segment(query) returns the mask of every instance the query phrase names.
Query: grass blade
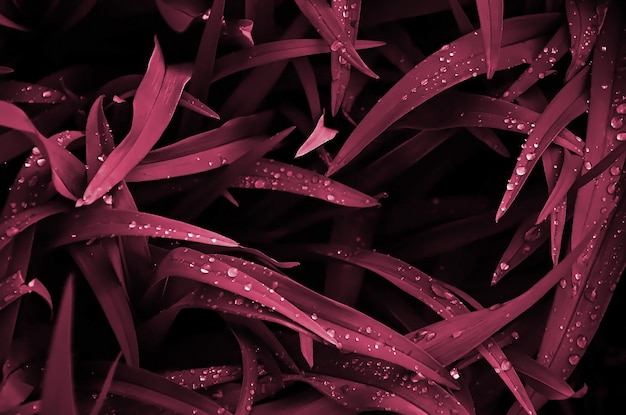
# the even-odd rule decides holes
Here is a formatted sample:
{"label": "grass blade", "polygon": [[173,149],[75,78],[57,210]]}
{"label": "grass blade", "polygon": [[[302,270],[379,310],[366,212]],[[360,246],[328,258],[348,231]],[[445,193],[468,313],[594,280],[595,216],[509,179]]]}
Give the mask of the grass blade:
{"label": "grass blade", "polygon": [[0,81],[0,99],[8,102],[12,102],[34,104],[54,104],[66,99],[66,96],[62,92],[40,85],[18,81],[10,80],[5,81]]}
{"label": "grass blade", "polygon": [[486,61],[486,74],[488,79],[492,78],[498,64],[502,39],[504,4],[503,0],[477,0],[476,2],[480,23]]}
{"label": "grass blade", "polygon": [[[331,51],[331,113],[333,117],[338,113],[345,95],[346,90],[350,80],[351,66],[338,51]],[[349,41],[354,45],[358,31],[361,9],[361,0],[340,0],[333,2],[332,8]]]}
{"label": "grass blade", "polygon": [[[327,174],[331,175],[339,170],[360,153],[365,147],[394,122],[426,101],[441,92],[461,82],[486,71],[481,45],[473,34],[468,34],[443,47],[418,64],[389,90],[373,107],[348,138],[330,166]],[[504,27],[501,56],[498,67],[508,67],[522,63],[522,59],[528,59],[528,55],[534,55],[537,51],[536,41],[526,42],[534,39],[554,24],[556,15],[551,14],[506,19]],[[533,26],[527,25],[532,18]]]}
{"label": "grass blade", "polygon": [[78,414],[75,400],[72,367],[72,355],[71,351],[72,337],[72,324],[74,293],[73,282],[73,276],[70,275],[66,282],[53,333],[44,376],[41,403],[41,415],[51,415],[61,413],[72,415]]}
{"label": "grass blade", "polygon": [[123,353],[118,353],[117,357],[112,363],[110,367],[104,380],[96,401],[92,407],[90,411],[90,415],[98,415],[100,412],[103,406],[110,389],[115,373],[118,364]]}
{"label": "grass blade", "polygon": [[243,376],[241,389],[235,413],[235,415],[247,415],[251,412],[258,381],[258,359],[255,351],[258,347],[246,333],[242,330],[231,326],[231,330],[237,341],[241,350],[242,358],[242,371]]}
{"label": "grass blade", "polygon": [[48,246],[55,247],[79,241],[84,241],[96,238],[104,238],[113,236],[142,236],[191,241],[211,245],[238,246],[237,242],[221,235],[187,223],[144,212],[116,209],[104,209],[95,207],[82,209],[76,213],[68,213],[59,217],[52,223],[47,224],[46,229],[42,229],[42,233],[48,237],[43,237],[47,242]]}
{"label": "grass blade", "polygon": [[139,350],[132,312],[126,292],[118,280],[106,256],[105,252],[99,244],[95,243],[90,245],[76,244],[68,246],[69,251],[87,281],[101,306],[121,349],[125,360],[128,365],[139,366]]}
{"label": "grass blade", "polygon": [[370,207],[379,206],[378,202],[373,198],[342,184],[311,171],[295,166],[268,159],[261,159],[250,169],[245,170],[241,176],[235,181],[233,185],[241,188],[274,190],[288,192],[316,198],[339,205],[353,207]]}

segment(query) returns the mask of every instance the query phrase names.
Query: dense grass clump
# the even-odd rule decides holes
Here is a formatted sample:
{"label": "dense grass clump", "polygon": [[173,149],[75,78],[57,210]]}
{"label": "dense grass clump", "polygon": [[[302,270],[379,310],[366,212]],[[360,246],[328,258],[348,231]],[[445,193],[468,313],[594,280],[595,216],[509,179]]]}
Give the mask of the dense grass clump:
{"label": "dense grass clump", "polygon": [[626,265],[624,245],[624,164],[626,157],[626,35],[622,0],[452,0],[446,1],[362,0],[101,0],[33,2],[16,0],[0,2],[0,364],[0,414],[131,414],[340,415],[363,412],[436,415],[601,414],[623,410],[625,346],[615,333],[623,327],[624,295],[618,283]]}

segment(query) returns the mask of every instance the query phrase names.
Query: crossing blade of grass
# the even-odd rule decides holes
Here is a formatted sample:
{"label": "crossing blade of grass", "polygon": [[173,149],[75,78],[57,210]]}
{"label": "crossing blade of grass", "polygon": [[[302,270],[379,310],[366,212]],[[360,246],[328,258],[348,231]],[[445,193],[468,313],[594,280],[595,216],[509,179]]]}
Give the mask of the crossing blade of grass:
{"label": "crossing blade of grass", "polygon": [[452,318],[432,324],[419,330],[433,332],[435,336],[416,337],[417,344],[421,345],[440,362],[450,363],[464,356],[467,352],[481,343],[532,306],[563,278],[569,273],[572,265],[587,250],[593,234],[597,239],[599,234],[605,230],[600,223],[590,232],[584,242],[575,247],[558,265],[545,275],[542,279],[521,295],[504,303],[500,306],[458,315]]}
{"label": "crossing blade of grass", "polygon": [[[328,45],[325,40],[313,39],[288,39],[260,44],[247,49],[233,52],[216,59],[214,73],[211,81],[215,82],[225,77],[238,72],[274,62],[300,57],[330,52]],[[385,42],[360,40],[355,42],[354,50],[375,48],[383,45]]]}
{"label": "crossing blade of grass", "polygon": [[[373,140],[393,123],[434,96],[459,83],[485,72],[484,55],[481,45],[474,34],[470,33],[443,47],[418,64],[389,90],[372,108],[347,139],[329,168],[327,174],[331,175],[339,170],[355,157]],[[556,17],[554,13],[506,19],[504,28],[501,53],[498,68],[504,68],[521,64],[523,59],[528,60],[537,53],[542,42],[538,37],[555,24]],[[532,18],[533,25],[528,24]]]}
{"label": "crossing blade of grass", "polygon": [[41,415],[52,415],[60,412],[65,414],[72,415],[78,414],[75,400],[71,346],[72,342],[72,325],[74,296],[73,277],[71,274],[66,281],[60,306],[57,315],[44,375],[41,402]]}
{"label": "crossing blade of grass", "polygon": [[85,241],[95,238],[101,238],[115,236],[145,236],[196,242],[204,244],[238,247],[238,243],[217,233],[183,222],[144,212],[115,209],[95,208],[85,208],[73,213],[67,213],[58,217],[46,224],[46,229],[41,229],[43,236],[49,247],[55,247],[79,241]]}
{"label": "crossing blade of grass", "polygon": [[115,373],[118,364],[122,355],[121,351],[112,363],[102,384],[102,386],[98,395],[95,402],[90,411],[90,415],[99,415],[100,412],[108,395]]}
{"label": "crossing blade of grass", "polygon": [[317,79],[313,66],[307,57],[302,57],[291,60],[302,85],[310,111],[312,120],[313,119],[317,118],[324,114],[322,112]]}
{"label": "crossing blade of grass", "polygon": [[70,244],[67,248],[87,281],[101,306],[121,349],[125,360],[128,365],[139,366],[139,351],[136,332],[132,312],[125,289],[119,282],[103,249],[99,244],[94,243],[90,245],[78,244]]}
{"label": "crossing blade of grass", "polygon": [[326,127],[324,123],[325,114],[322,112],[314,129],[296,153],[295,158],[300,157],[314,150],[335,137],[338,132],[338,130]]}
{"label": "crossing blade of grass", "polygon": [[174,158],[163,158],[167,153],[162,153],[158,156],[159,161],[151,162],[158,157],[146,158],[129,172],[126,177],[126,181],[131,182],[138,182],[160,180],[195,174],[212,170],[222,167],[227,163],[232,163],[248,152],[250,147],[256,145],[266,137],[251,137],[224,144],[210,149]]}
{"label": "crossing blade of grass", "polygon": [[122,141],[108,157],[88,185],[81,200],[77,201],[77,206],[88,205],[93,203],[121,181],[128,172],[141,161],[158,140],[169,123],[174,111],[181,96],[182,90],[189,79],[191,68],[185,64],[166,67],[163,56],[157,41],[155,41],[155,48],[146,73],[138,89],[133,102],[133,119],[130,131]]}
{"label": "crossing blade of grass", "polygon": [[[379,275],[413,297],[421,301],[443,318],[447,319],[470,311],[456,295],[449,291],[439,282],[423,272],[398,259],[371,251],[360,249],[356,250],[333,245],[329,246],[314,246],[309,248],[315,252],[332,257],[367,269]],[[529,413],[534,413],[534,409],[528,396],[525,392],[521,381],[502,350],[492,339],[488,339],[477,348],[481,354],[491,364],[510,390]]]}
{"label": "crossing blade of grass", "polygon": [[[110,394],[117,395],[154,406],[155,408],[168,410],[177,413],[194,413],[200,415],[233,415],[211,399],[170,381],[159,375],[147,370],[119,363],[116,368],[115,375],[109,389]],[[110,367],[109,363],[93,363],[86,368],[98,376],[104,377]]]}
{"label": "crossing blade of grass", "polygon": [[587,110],[588,88],[588,70],[582,70],[573,79],[563,87],[546,108],[537,121],[536,126],[526,141],[507,186],[496,215],[496,222],[504,215],[526,182],[532,170],[550,144],[561,130],[582,113]]}
{"label": "crossing blade of grass", "polygon": [[551,185],[550,194],[544,206],[536,219],[536,224],[541,222],[560,205],[562,205],[564,199],[574,183],[578,176],[583,163],[583,158],[566,151],[564,153],[563,162],[557,182]]}
{"label": "crossing blade of grass", "polygon": [[510,158],[510,154],[506,147],[499,137],[492,129],[488,128],[468,127],[467,129],[471,134],[490,148],[497,153],[506,158]]}
{"label": "crossing blade of grass", "polygon": [[569,41],[567,34],[567,26],[561,25],[554,35],[546,44],[542,51],[534,59],[529,66],[507,89],[502,95],[502,99],[511,100],[516,99],[527,91],[531,87],[550,73],[551,69],[566,53],[568,49]]}
{"label": "crossing blade of grass", "polygon": [[570,80],[580,69],[586,65],[589,57],[594,49],[598,35],[600,34],[607,12],[610,2],[606,0],[591,2],[583,0],[576,0],[565,3],[565,11],[569,25],[570,39],[570,50],[572,54],[572,60],[566,72],[566,80]]}
{"label": "crossing blade of grass", "polygon": [[487,68],[486,73],[488,79],[492,78],[497,66],[499,58],[502,40],[503,24],[504,4],[503,0],[477,0],[476,2],[480,23],[486,60],[486,64]]}
{"label": "crossing blade of grass", "polygon": [[294,0],[302,12],[313,26],[329,45],[332,52],[336,52],[352,66],[363,73],[373,78],[377,79],[378,77],[363,61],[358,54],[350,38],[342,24],[326,1],[320,0]]}
{"label": "crossing blade of grass", "polygon": [[242,366],[222,365],[224,366],[214,366],[172,371],[168,371],[164,373],[165,378],[181,386],[194,390],[199,388],[203,388],[234,381],[241,379],[242,373]]}
{"label": "crossing blade of grass", "polygon": [[184,90],[179,101],[179,105],[183,107],[206,117],[217,119],[220,119],[219,115],[200,100],[196,98],[190,93]]}
{"label": "crossing blade of grass", "polygon": [[[340,342],[342,350],[350,350],[379,359],[383,359],[401,365],[409,370],[416,370],[422,372],[424,376],[450,387],[457,388],[456,383],[445,369],[427,354],[413,347],[414,343],[378,321],[352,308],[321,295],[305,287],[280,273],[239,258],[222,255],[212,255],[216,258],[221,257],[227,263],[245,272],[268,287],[274,286],[273,290],[302,310],[309,319],[324,328],[323,332],[319,333],[306,326],[313,334],[323,334],[322,339],[336,345]],[[191,250],[184,254],[190,254]]]}
{"label": "crossing blade of grass", "polygon": [[375,199],[347,186],[308,170],[295,166],[269,159],[261,159],[244,171],[232,185],[236,187],[252,189],[262,189],[288,192],[316,198],[339,205],[353,207],[374,207],[380,205]]}
{"label": "crossing blade of grass", "polygon": [[576,392],[559,376],[549,369],[541,365],[535,360],[523,353],[512,349],[506,352],[512,364],[523,377],[527,384],[547,398],[560,400],[572,398],[576,396]]}
{"label": "crossing blade of grass", "polygon": [[[351,66],[338,51],[331,51],[331,113],[333,117],[337,114],[345,95],[346,90],[350,79]],[[339,0],[332,3],[332,9],[335,14],[349,41],[354,44],[358,32],[361,9],[361,0]]]}
{"label": "crossing blade of grass", "polygon": [[[561,249],[564,230],[567,218],[567,213],[568,195],[564,195],[559,203],[554,205],[553,209],[549,214],[551,245],[551,255],[553,266],[557,264],[560,258]],[[549,148],[544,155],[542,160],[549,189],[554,192],[554,186],[559,182],[558,177],[555,173],[554,166],[562,165],[561,169],[565,168],[563,160],[565,154],[570,160],[569,170],[564,170],[564,174],[571,174],[574,169],[581,169],[579,165],[571,160],[574,156],[559,149]]]}

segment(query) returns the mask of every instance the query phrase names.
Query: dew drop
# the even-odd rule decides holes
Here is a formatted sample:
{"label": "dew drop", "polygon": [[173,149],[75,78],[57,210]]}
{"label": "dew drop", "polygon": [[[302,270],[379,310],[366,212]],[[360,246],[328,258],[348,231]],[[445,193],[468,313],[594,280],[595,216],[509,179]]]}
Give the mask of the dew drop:
{"label": "dew drop", "polygon": [[102,198],[105,204],[110,205],[112,205],[113,201],[113,196],[109,194],[105,194]]}
{"label": "dew drop", "polygon": [[584,349],[587,345],[587,338],[583,335],[581,335],[577,337],[576,342],[577,346],[582,349]]}
{"label": "dew drop", "polygon": [[570,354],[568,358],[568,362],[572,365],[577,365],[580,360],[580,356],[576,354]]}
{"label": "dew drop", "polygon": [[584,168],[587,170],[591,170],[593,166],[591,162],[589,161],[585,161],[584,164]]}
{"label": "dew drop", "polygon": [[134,220],[130,222],[128,226],[129,229],[133,229],[137,227],[137,225],[136,220],[135,222]]}
{"label": "dew drop", "polygon": [[48,90],[47,90],[43,92],[42,95],[43,98],[50,98],[52,95],[52,91]]}
{"label": "dew drop", "polygon": [[252,287],[252,284],[250,283],[248,283],[243,286],[244,290],[248,292],[251,291]]}
{"label": "dew drop", "polygon": [[266,183],[265,182],[265,181],[261,179],[257,179],[254,183],[254,187],[258,189],[264,188]]}
{"label": "dew drop", "polygon": [[[525,158],[529,161],[534,160],[536,157],[536,153],[532,152],[530,152],[526,154]],[[524,168],[524,173],[519,174],[521,175],[525,173],[525,169]]]}
{"label": "dew drop", "polygon": [[344,46],[342,42],[338,40],[335,40],[330,46],[330,50],[334,52],[338,51],[340,49]]}
{"label": "dew drop", "polygon": [[516,168],[516,173],[517,175],[522,176],[526,174],[526,168],[524,166],[520,166]]}
{"label": "dew drop", "polygon": [[615,129],[619,129],[624,126],[624,121],[623,117],[619,116],[616,116],[611,118],[610,123],[611,127]]}
{"label": "dew drop", "polygon": [[318,317],[316,313],[312,313],[314,314],[311,314],[311,319],[315,321],[316,319],[317,321]]}
{"label": "dew drop", "polygon": [[463,330],[459,330],[452,332],[451,335],[453,338],[457,338],[461,336],[463,334]]}
{"label": "dew drop", "polygon": [[499,268],[503,271],[507,271],[510,267],[510,265],[509,264],[505,262],[501,262],[499,265]]}
{"label": "dew drop", "polygon": [[205,264],[200,267],[200,272],[204,274],[208,274],[210,271],[210,266],[209,264]]}
{"label": "dew drop", "polygon": [[500,365],[500,369],[503,371],[507,371],[511,369],[512,365],[510,361],[505,359],[505,360],[502,361]]}
{"label": "dew drop", "polygon": [[594,288],[588,287],[585,291],[585,298],[590,301],[593,302],[595,302],[597,298],[597,290],[594,286]]}
{"label": "dew drop", "polygon": [[616,190],[616,183],[610,183],[607,187],[606,192],[611,195],[615,194]]}
{"label": "dew drop", "polygon": [[39,158],[38,160],[37,158],[36,164],[40,167],[44,166],[46,163],[47,162],[45,158]]}
{"label": "dew drop", "polygon": [[615,165],[610,168],[610,174],[614,176],[616,176],[620,175],[621,171],[621,168],[617,165]]}
{"label": "dew drop", "polygon": [[460,378],[460,374],[457,368],[452,368],[450,371],[450,375],[451,375],[453,379],[458,380]]}
{"label": "dew drop", "polygon": [[328,328],[327,333],[331,338],[334,338],[336,334],[335,330],[333,329],[329,329]]}
{"label": "dew drop", "polygon": [[334,195],[330,194],[329,193],[326,197],[327,200],[333,202],[331,201],[335,201],[335,199],[336,199]]}
{"label": "dew drop", "polygon": [[616,136],[617,141],[626,141],[626,132],[620,132],[622,133],[618,133]]}
{"label": "dew drop", "polygon": [[525,233],[523,239],[528,242],[533,242],[538,240],[541,236],[541,228],[537,226],[533,226]]}
{"label": "dew drop", "polygon": [[621,103],[616,107],[616,111],[617,113],[622,115],[626,114],[626,103]]}
{"label": "dew drop", "polygon": [[227,275],[232,278],[235,278],[238,274],[238,269],[233,267],[232,267],[227,270]]}
{"label": "dew drop", "polygon": [[567,281],[565,279],[561,279],[559,282],[559,286],[564,289],[567,287]]}
{"label": "dew drop", "polygon": [[5,232],[7,237],[12,237],[16,235],[20,232],[18,228],[14,226],[10,226],[12,227],[7,228]]}

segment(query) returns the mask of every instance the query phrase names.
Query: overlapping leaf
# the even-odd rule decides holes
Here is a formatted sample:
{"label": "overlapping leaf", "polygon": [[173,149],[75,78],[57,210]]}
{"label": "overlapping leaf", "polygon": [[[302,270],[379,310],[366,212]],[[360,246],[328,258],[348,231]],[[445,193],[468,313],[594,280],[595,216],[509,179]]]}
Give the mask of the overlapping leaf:
{"label": "overlapping leaf", "polygon": [[[381,133],[397,120],[437,94],[463,81],[485,72],[484,54],[481,45],[474,34],[470,33],[447,45],[421,62],[392,87],[373,107],[348,138],[328,170],[329,175],[334,173],[344,166]],[[514,18],[505,20],[502,42],[501,55],[497,69],[521,64],[523,59],[528,60],[537,53],[541,43],[540,36],[553,25],[557,17],[553,14],[539,15]],[[529,26],[530,18],[534,24]]]}

